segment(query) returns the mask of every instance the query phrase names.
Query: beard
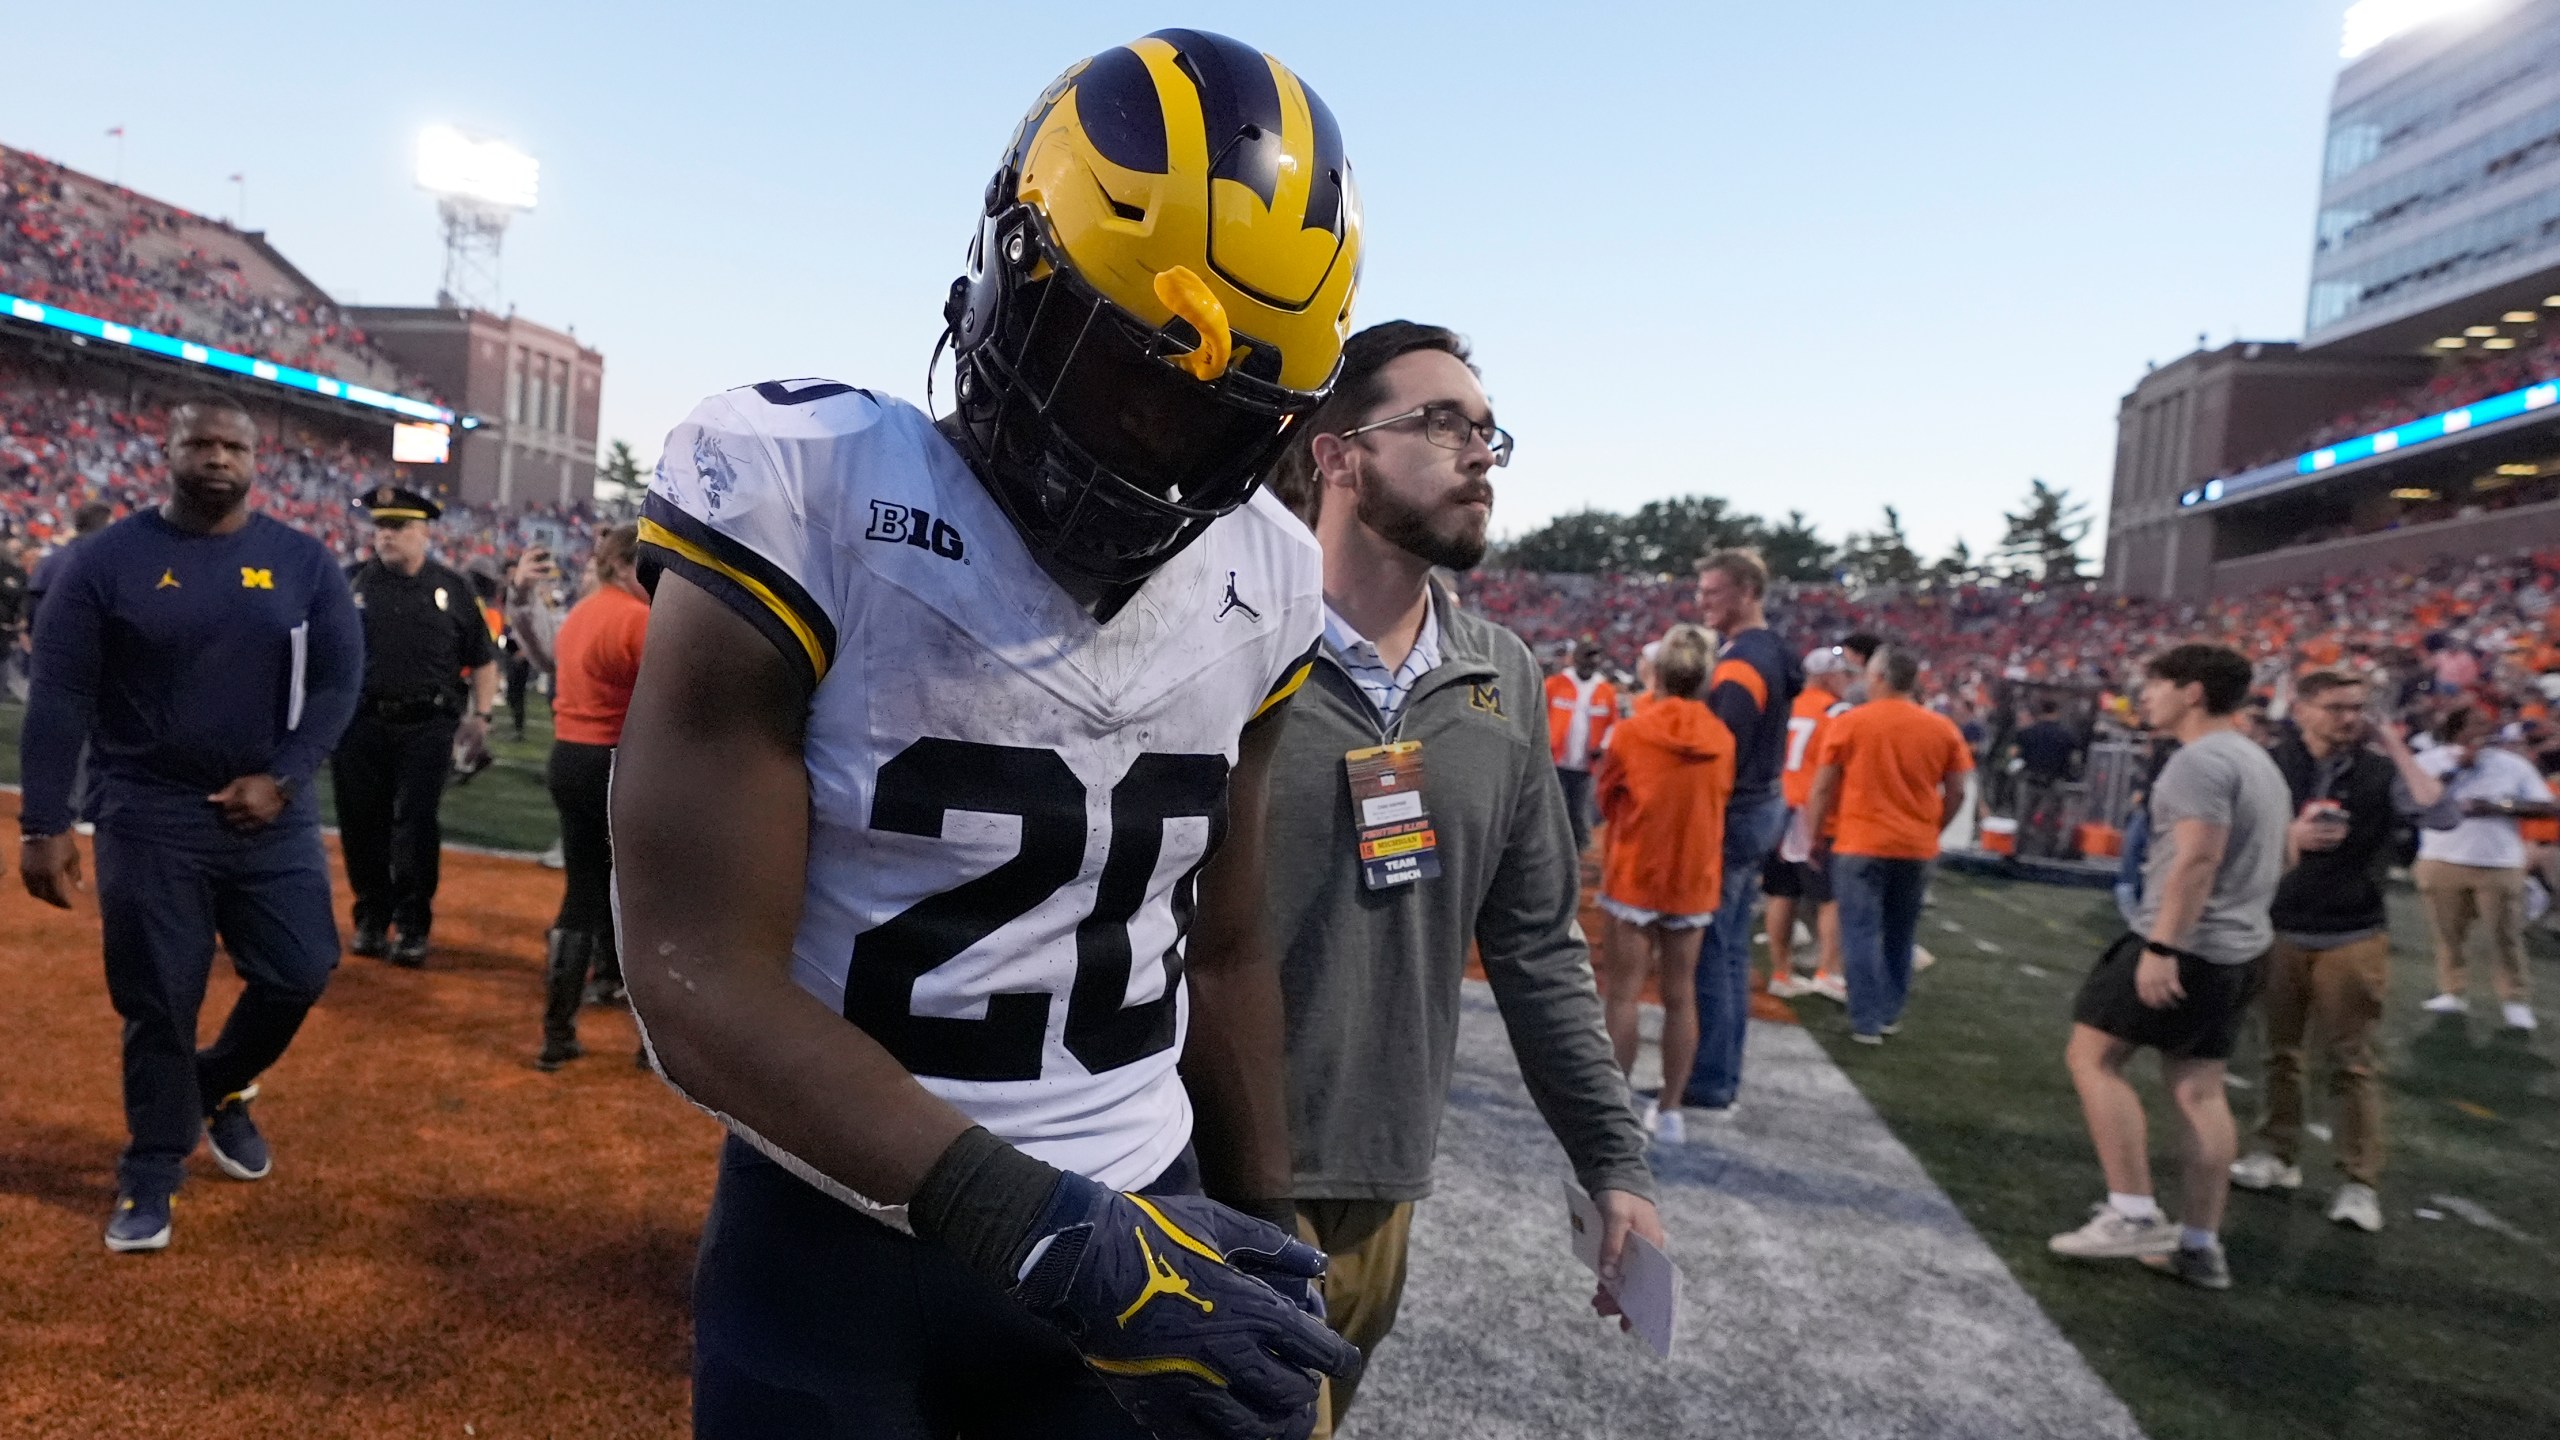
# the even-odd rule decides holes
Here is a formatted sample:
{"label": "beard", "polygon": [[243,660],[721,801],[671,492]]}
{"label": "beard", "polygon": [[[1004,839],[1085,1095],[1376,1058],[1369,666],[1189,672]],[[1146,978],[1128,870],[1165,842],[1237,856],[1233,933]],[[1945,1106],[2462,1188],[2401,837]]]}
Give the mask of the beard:
{"label": "beard", "polygon": [[[1433,565],[1461,572],[1470,570],[1482,561],[1488,547],[1485,520],[1471,513],[1459,512],[1454,520],[1442,522],[1451,529],[1435,527],[1432,510],[1412,504],[1396,494],[1373,472],[1363,465],[1359,478],[1356,517],[1379,536]],[[1447,497],[1452,504],[1479,497],[1490,500],[1490,486],[1476,480]]]}

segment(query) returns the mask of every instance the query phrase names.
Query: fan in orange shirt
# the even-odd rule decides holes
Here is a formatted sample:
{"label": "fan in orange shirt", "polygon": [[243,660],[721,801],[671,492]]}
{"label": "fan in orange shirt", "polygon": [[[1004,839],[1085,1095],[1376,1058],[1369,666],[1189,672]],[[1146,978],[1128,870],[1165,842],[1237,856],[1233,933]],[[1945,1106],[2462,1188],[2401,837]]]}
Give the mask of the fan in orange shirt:
{"label": "fan in orange shirt", "polygon": [[1871,701],[1832,722],[1808,806],[1809,824],[1819,828],[1837,807],[1839,823],[1830,870],[1839,909],[1853,1039],[1875,1045],[1898,1029],[1909,987],[1916,930],[1940,833],[1961,807],[1973,755],[1953,723],[1910,700],[1919,674],[1918,656],[1905,648],[1880,649],[1867,670]]}
{"label": "fan in orange shirt", "polygon": [[[1817,837],[1804,827],[1805,811],[1831,720],[1851,709],[1844,696],[1859,676],[1859,667],[1844,646],[1826,646],[1808,652],[1803,661],[1806,684],[1793,703],[1780,782],[1791,815],[1779,849],[1763,869],[1762,889],[1768,898],[1765,923],[1771,959],[1768,993],[1782,999],[1817,993],[1845,1000],[1845,985],[1840,979],[1837,914],[1827,876],[1812,853],[1828,836]],[[1799,904],[1810,905],[1818,947],[1817,975],[1803,979],[1796,974],[1794,940]]]}
{"label": "fan in orange shirt", "polygon": [[1663,1144],[1682,1143],[1685,1127],[1678,1104],[1695,1058],[1699,1033],[1695,978],[1700,940],[1715,914],[1721,889],[1725,810],[1734,786],[1737,746],[1731,731],[1697,697],[1704,688],[1715,650],[1701,628],[1683,623],[1668,631],[1655,658],[1660,697],[1615,728],[1595,781],[1608,836],[1598,905],[1610,918],[1604,954],[1606,1022],[1621,1070],[1632,1070],[1638,1048],[1638,1002],[1646,976],[1655,977],[1666,1009],[1662,1037],[1663,1101],[1648,1109],[1647,1126]]}
{"label": "fan in orange shirt", "polygon": [[1545,691],[1551,751],[1566,798],[1577,855],[1589,845],[1595,767],[1619,718],[1617,690],[1601,673],[1602,647],[1588,636],[1574,646],[1567,666],[1545,680]]}
{"label": "fan in orange shirt", "polygon": [[600,535],[590,563],[594,588],[572,608],[556,634],[555,740],[547,765],[547,780],[560,820],[567,886],[548,941],[543,1047],[536,1064],[548,1072],[583,1054],[575,1026],[581,1004],[616,1000],[623,994],[611,905],[612,856],[607,817],[607,785],[641,660],[649,616],[648,600],[635,575],[637,526],[622,524]]}

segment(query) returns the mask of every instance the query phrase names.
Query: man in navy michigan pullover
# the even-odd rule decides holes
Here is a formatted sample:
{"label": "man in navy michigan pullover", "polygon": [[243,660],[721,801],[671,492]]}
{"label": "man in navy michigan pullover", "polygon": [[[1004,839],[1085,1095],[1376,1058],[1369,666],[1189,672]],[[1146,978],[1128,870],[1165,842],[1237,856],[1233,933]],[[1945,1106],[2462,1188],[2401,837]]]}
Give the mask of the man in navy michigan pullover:
{"label": "man in navy michigan pullover", "polygon": [[1736,737],[1736,775],[1725,813],[1721,902],[1703,943],[1695,978],[1701,1038],[1683,1102],[1715,1116],[1731,1112],[1740,1085],[1748,1016],[1752,912],[1767,859],[1783,838],[1788,813],[1781,787],[1794,699],[1805,684],[1801,664],[1766,625],[1767,568],[1754,551],[1729,549],[1711,553],[1700,562],[1698,597],[1702,619],[1723,638],[1718,662],[1709,679],[1706,704]]}
{"label": "man in navy michigan pullover", "polygon": [[[123,1024],[123,1089],[130,1133],[105,1241],[112,1251],[153,1250],[169,1243],[171,1198],[201,1134],[224,1173],[246,1181],[267,1175],[271,1156],[247,1111],[257,1077],[281,1055],[323,989],[340,953],[311,779],[351,719],[362,669],[362,636],[343,573],[320,542],[247,507],[255,476],[257,425],[234,401],[210,396],[173,407],[166,439],[171,495],[159,509],[137,513],[81,544],[51,588],[34,633],[34,672],[22,740],[21,879],[35,898],[68,909],[80,879],[71,805],[72,776],[85,738],[99,791],[96,860],[108,987]],[[247,985],[212,1047],[196,1049],[197,1023],[218,934]]]}

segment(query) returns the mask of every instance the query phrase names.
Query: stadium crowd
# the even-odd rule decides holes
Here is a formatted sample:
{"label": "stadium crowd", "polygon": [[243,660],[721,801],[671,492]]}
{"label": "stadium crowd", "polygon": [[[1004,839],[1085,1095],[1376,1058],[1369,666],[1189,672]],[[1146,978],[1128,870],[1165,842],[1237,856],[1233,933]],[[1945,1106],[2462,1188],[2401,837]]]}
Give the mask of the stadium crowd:
{"label": "stadium crowd", "polygon": [[[0,359],[0,536],[22,538],[41,550],[70,536],[72,515],[83,503],[104,502],[120,516],[158,499],[164,414],[156,404],[130,409],[105,393],[54,383]],[[263,453],[258,502],[263,510],[322,540],[342,561],[353,562],[366,547],[367,524],[350,502],[368,490],[400,479],[387,455],[365,452],[348,438],[293,424]],[[598,521],[585,506],[480,507],[450,504],[439,548],[455,569],[497,575],[529,548],[550,548],[577,574]]]}
{"label": "stadium crowd", "polygon": [[263,267],[247,239],[228,225],[91,179],[30,153],[0,146],[0,290],[128,325],[407,393],[424,395],[429,388],[385,359],[354,322],[317,294],[302,293],[281,273],[253,279],[251,266]]}
{"label": "stadium crowd", "polygon": [[[2287,675],[2332,664],[2390,676],[2403,706],[2421,695],[2460,696],[2511,723],[2543,722],[2560,684],[2560,550],[2545,549],[2368,572],[2276,590],[2191,604],[2102,595],[2091,587],[1994,584],[1853,594],[1836,586],[1773,585],[1769,624],[1799,650],[1863,630],[1914,648],[1928,661],[1932,702],[1961,721],[2004,681],[2068,686],[2120,697],[2130,693],[2144,658],[2199,634],[2229,644],[2255,662],[2262,694],[2279,700]],[[1683,619],[1694,619],[1695,582],[1688,577],[1552,576],[1492,570],[1464,578],[1460,591],[1472,606],[1516,631],[1545,656],[1585,636],[1597,642],[1614,668],[1633,673],[1641,646]]]}
{"label": "stadium crowd", "polygon": [[2560,336],[2537,339],[2525,347],[2458,362],[2423,382],[2390,392],[2345,411],[2280,449],[2263,453],[2239,469],[2245,470],[2475,402],[2560,376]]}

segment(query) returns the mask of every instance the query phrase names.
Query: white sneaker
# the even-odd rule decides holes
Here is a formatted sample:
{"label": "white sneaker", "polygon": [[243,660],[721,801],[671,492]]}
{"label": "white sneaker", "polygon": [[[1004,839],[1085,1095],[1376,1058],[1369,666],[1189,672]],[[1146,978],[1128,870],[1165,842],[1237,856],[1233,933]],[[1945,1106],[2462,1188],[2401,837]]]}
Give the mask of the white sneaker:
{"label": "white sneaker", "polygon": [[2383,1226],[2383,1215],[2377,1194],[2372,1188],[2360,1183],[2348,1182],[2339,1188],[2327,1213],[2327,1218],[2333,1222],[2354,1227],[2368,1233],[2377,1233]]}
{"label": "white sneaker", "polygon": [[1853,1032],[1851,1038],[1855,1043],[1871,1046],[1881,1046],[1884,1042],[1884,1036],[1878,1033],[1858,1032]]}
{"label": "white sneaker", "polygon": [[1654,1132],[1660,1104],[1657,1099],[1647,1098],[1636,1108],[1640,1127],[1648,1135]]}
{"label": "white sneaker", "polygon": [[2450,993],[2439,993],[2423,1003],[2422,1009],[2433,1014],[2464,1014],[2467,1010],[2467,1002],[2464,996]]}
{"label": "white sneaker", "polygon": [[2502,1008],[2504,1023],[2508,1028],[2529,1032],[2537,1028],[2537,1018],[2529,1005],[2522,1002],[2506,1002]]}
{"label": "white sneaker", "polygon": [[1938,962],[1936,956],[1926,947],[1915,945],[1913,949],[1913,964],[1915,973],[1925,971]]}
{"label": "white sneaker", "polygon": [[1768,993],[1775,998],[1793,999],[1813,992],[1812,982],[1787,971],[1772,974],[1767,987]]}
{"label": "white sneaker", "polygon": [[1845,979],[1835,976],[1817,976],[1811,983],[1810,993],[1845,1006],[1848,997]]}
{"label": "white sneaker", "polygon": [[2103,1201],[2094,1206],[2092,1218],[2079,1229],[2050,1237],[2048,1248],[2055,1254],[2084,1259],[2125,1258],[2171,1255],[2179,1249],[2180,1226],[2156,1209],[2150,1217],[2138,1220],[2123,1215],[2109,1203]]}
{"label": "white sneaker", "polygon": [[2270,1153],[2260,1151],[2247,1155],[2230,1166],[2231,1183],[2243,1189],[2254,1191],[2289,1190],[2299,1189],[2304,1180],[2299,1164],[2289,1164]]}
{"label": "white sneaker", "polygon": [[1651,1128],[1654,1142],[1667,1146],[1685,1145],[1685,1122],[1683,1114],[1679,1109],[1675,1108],[1658,1113]]}

